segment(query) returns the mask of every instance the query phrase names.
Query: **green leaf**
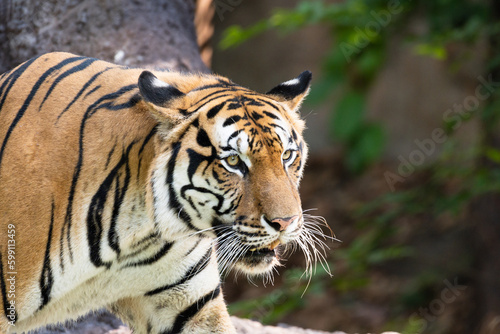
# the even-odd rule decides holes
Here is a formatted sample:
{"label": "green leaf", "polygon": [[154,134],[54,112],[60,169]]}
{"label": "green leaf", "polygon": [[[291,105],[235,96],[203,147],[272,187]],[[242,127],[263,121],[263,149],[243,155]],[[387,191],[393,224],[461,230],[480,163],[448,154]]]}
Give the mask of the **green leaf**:
{"label": "green leaf", "polygon": [[444,46],[442,45],[421,43],[415,46],[415,52],[419,55],[423,55],[432,57],[439,60],[445,60],[447,57],[447,52]]}
{"label": "green leaf", "polygon": [[486,147],[485,153],[486,157],[490,159],[492,161],[498,163],[500,163],[500,150],[490,147],[488,147],[487,149]]}
{"label": "green leaf", "polygon": [[354,92],[350,92],[343,97],[338,103],[335,109],[332,120],[331,127],[334,136],[344,142],[352,141],[355,137],[357,132],[361,127],[363,120],[363,116],[365,108],[365,99],[363,95]]}
{"label": "green leaf", "polygon": [[257,23],[249,28],[242,28],[241,26],[235,25],[228,27],[223,33],[222,39],[219,43],[219,47],[224,50],[230,48],[235,47],[252,38],[262,33],[271,27],[269,26],[267,21],[264,20]]}

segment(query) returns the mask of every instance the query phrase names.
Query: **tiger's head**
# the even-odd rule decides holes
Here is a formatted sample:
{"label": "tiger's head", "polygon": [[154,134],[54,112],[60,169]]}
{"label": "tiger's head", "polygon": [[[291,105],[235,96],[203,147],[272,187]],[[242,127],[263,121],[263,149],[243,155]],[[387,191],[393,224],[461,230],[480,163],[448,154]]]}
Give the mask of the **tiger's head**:
{"label": "tiger's head", "polygon": [[304,249],[309,245],[298,189],[308,151],[302,135],[305,125],[298,112],[301,103],[308,92],[312,75],[308,71],[271,89],[267,94],[260,94],[237,85],[222,77],[210,76],[176,82],[175,86],[145,70],[138,79],[141,96],[158,120],[156,150],[156,159],[151,170],[148,197],[155,222],[166,236],[179,238],[200,235],[210,236],[215,239],[221,270],[231,265],[248,274],[257,275],[268,273],[278,264],[282,249],[292,248],[297,245]]}

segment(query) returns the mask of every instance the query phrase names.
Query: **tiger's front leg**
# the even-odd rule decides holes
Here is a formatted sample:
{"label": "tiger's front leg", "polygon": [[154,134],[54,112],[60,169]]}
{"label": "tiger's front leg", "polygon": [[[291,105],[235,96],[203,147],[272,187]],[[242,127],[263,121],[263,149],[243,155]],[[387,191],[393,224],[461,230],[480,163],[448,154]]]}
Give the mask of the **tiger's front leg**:
{"label": "tiger's front leg", "polygon": [[140,296],[121,299],[110,306],[111,311],[122,318],[132,328],[134,333],[159,333],[166,334],[189,333],[236,333],[232,324],[223,297],[219,275],[216,261],[210,261],[200,272],[193,276],[188,274],[182,284],[171,284],[161,285],[157,288],[149,291]]}
{"label": "tiger's front leg", "polygon": [[220,285],[214,289],[199,298],[190,305],[180,310],[175,304],[170,293],[161,294],[154,296],[146,296],[124,299],[117,302],[111,306],[111,310],[122,318],[132,329],[134,334],[151,333],[173,334],[184,333],[236,333],[231,321],[222,294]]}

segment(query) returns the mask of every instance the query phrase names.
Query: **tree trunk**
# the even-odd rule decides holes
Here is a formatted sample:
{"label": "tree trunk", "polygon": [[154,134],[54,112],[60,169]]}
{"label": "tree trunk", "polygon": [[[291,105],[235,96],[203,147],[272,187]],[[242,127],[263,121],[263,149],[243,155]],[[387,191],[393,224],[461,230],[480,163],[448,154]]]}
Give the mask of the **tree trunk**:
{"label": "tree trunk", "polygon": [[81,55],[94,57],[129,66],[144,66],[193,71],[209,71],[200,58],[194,24],[195,0],[161,0],[155,1],[119,0],[49,0],[42,1],[28,0],[0,0],[0,74],[34,56],[53,51],[66,51]]}

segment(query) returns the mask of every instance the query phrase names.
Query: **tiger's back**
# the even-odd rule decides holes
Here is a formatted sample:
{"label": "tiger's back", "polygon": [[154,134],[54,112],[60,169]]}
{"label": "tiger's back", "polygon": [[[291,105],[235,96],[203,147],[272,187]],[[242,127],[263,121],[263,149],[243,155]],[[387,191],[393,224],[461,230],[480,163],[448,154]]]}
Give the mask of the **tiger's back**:
{"label": "tiger's back", "polygon": [[[217,226],[227,227],[231,220],[236,233],[254,234],[240,230],[251,223],[237,224],[239,217],[251,216],[236,212],[246,205],[252,210],[258,206],[256,190],[248,190],[248,195],[236,193],[238,182],[248,182],[215,151],[246,132],[243,126],[227,136],[221,128],[233,128],[241,117],[231,116],[222,124],[215,115],[221,110],[229,115],[235,113],[226,100],[228,95],[242,107],[250,97],[240,98],[241,94],[255,94],[218,76],[181,74],[173,72],[143,73],[144,69],[130,69],[94,59],[63,53],[52,53],[30,60],[0,77],[0,283],[4,316],[0,317],[0,331],[24,331],[42,324],[57,322],[83,314],[92,309],[107,306],[132,325],[137,332],[233,332],[222,298],[213,238],[202,231],[212,229],[218,239]],[[253,227],[263,230],[254,235],[270,234],[253,243],[255,248],[289,242],[301,228],[296,207],[297,194],[290,194],[289,204],[281,197],[275,216],[286,216],[284,207],[294,211],[294,221],[277,220],[267,223],[265,218],[254,218]],[[277,116],[267,112],[269,124],[284,122],[296,143],[293,147],[295,160],[286,167],[297,171],[289,186],[291,193],[298,182],[307,151],[300,137],[303,126],[297,117],[261,97],[266,109],[284,110]],[[270,96],[279,96],[296,107],[307,91],[310,76],[278,86]],[[250,266],[265,266],[275,254],[262,253],[245,262]],[[298,225],[287,240],[285,230],[290,223]],[[214,145],[215,136],[226,136],[224,145]],[[267,140],[270,149],[284,134]],[[237,149],[248,136],[238,139]],[[273,242],[274,229],[280,233]],[[207,189],[201,188],[201,176]],[[212,133],[205,129],[217,127]],[[206,226],[200,223],[209,218]],[[262,122],[257,116],[254,123]]]}

